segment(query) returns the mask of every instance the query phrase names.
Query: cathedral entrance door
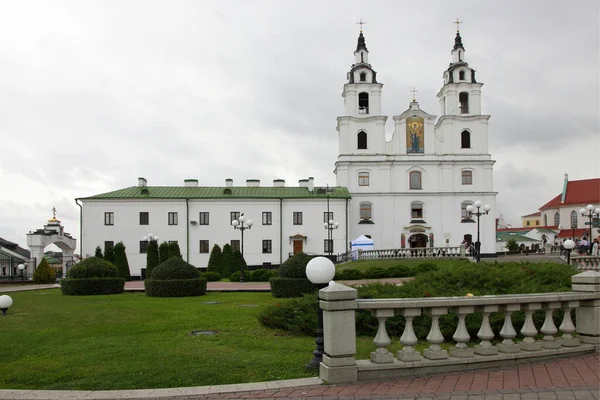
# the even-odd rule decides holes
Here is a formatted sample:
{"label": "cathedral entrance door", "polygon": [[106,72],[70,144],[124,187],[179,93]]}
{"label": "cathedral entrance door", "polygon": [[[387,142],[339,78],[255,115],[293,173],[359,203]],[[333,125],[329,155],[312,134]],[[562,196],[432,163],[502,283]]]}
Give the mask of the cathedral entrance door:
{"label": "cathedral entrance door", "polygon": [[303,251],[303,241],[301,240],[294,240],[293,243],[293,253],[294,255],[298,253]]}
{"label": "cathedral entrance door", "polygon": [[410,248],[422,248],[427,247],[428,238],[427,235],[419,233],[420,234],[414,234],[409,238]]}

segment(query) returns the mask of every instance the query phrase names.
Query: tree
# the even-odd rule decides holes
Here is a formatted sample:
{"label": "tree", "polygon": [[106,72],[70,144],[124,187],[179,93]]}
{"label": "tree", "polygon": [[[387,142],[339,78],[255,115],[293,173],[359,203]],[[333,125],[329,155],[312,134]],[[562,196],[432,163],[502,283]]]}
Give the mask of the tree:
{"label": "tree", "polygon": [[177,241],[174,241],[169,243],[169,258],[173,257],[177,257],[182,258],[180,248]]}
{"label": "tree", "polygon": [[122,242],[118,242],[114,247],[115,265],[119,272],[119,277],[123,278],[127,281],[130,281],[131,279],[130,271],[128,261],[126,254],[126,247]]}
{"label": "tree", "polygon": [[210,255],[207,268],[207,272],[214,272],[218,273],[222,276],[224,276],[223,273],[222,260],[223,258],[221,249],[219,245],[215,244],[212,249]]}
{"label": "tree", "polygon": [[39,264],[34,272],[33,277],[33,282],[39,284],[44,284],[55,283],[56,279],[56,273],[54,269],[50,267],[50,266],[44,257]]}
{"label": "tree", "polygon": [[159,255],[158,244],[156,240],[150,240],[147,249],[146,277],[150,279],[152,271],[159,263],[160,259]]}
{"label": "tree", "polygon": [[165,262],[169,257],[169,246],[168,242],[165,241],[160,244],[159,249],[159,264],[161,264]]}
{"label": "tree", "polygon": [[237,271],[241,271],[243,265],[244,271],[247,271],[247,265],[243,256],[240,251],[235,251],[233,254],[234,263],[233,265],[233,269],[232,273]]}
{"label": "tree", "polygon": [[105,241],[104,255],[104,259],[109,262],[113,264],[115,264],[115,258],[114,245],[110,242],[106,243]]}
{"label": "tree", "polygon": [[100,246],[97,246],[95,250],[95,253],[94,257],[99,258],[103,258],[102,250]]}
{"label": "tree", "polygon": [[223,277],[229,277],[233,273],[234,269],[234,254],[232,248],[229,244],[225,244],[222,249],[222,259],[221,268]]}
{"label": "tree", "polygon": [[507,245],[506,245],[509,251],[517,251],[519,250],[519,246],[517,242],[514,238],[511,238],[507,241]]}

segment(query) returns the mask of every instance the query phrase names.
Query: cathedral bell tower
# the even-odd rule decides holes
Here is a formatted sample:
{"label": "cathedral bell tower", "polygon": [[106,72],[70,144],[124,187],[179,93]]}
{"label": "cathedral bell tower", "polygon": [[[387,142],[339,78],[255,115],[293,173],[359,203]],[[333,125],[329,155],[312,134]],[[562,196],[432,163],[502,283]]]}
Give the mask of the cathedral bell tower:
{"label": "cathedral bell tower", "polygon": [[385,124],[387,117],[381,115],[381,93],[383,84],[377,82],[377,74],[369,63],[369,53],[361,27],[354,56],[354,63],[347,75],[347,82],[344,86],[342,95],[345,109],[344,116],[338,117],[337,124],[339,150],[338,163],[336,163],[336,173],[338,177],[338,184],[344,186],[348,184],[347,177],[341,177],[338,173],[338,166],[353,157],[383,153],[386,147],[385,140]]}

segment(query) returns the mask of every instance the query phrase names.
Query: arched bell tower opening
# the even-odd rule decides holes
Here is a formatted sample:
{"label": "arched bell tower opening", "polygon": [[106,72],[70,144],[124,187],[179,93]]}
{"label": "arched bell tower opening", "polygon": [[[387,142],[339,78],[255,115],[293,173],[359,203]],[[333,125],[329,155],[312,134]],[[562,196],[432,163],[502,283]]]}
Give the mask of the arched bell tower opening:
{"label": "arched bell tower opening", "polygon": [[56,209],[53,207],[53,216],[43,228],[31,231],[27,235],[27,243],[31,253],[32,261],[35,264],[28,269],[31,275],[44,257],[46,247],[53,244],[62,251],[52,255],[58,262],[50,265],[56,269],[57,277],[65,277],[68,270],[75,262],[74,252],[76,248],[76,240],[69,233],[64,232],[64,228],[56,217]]}

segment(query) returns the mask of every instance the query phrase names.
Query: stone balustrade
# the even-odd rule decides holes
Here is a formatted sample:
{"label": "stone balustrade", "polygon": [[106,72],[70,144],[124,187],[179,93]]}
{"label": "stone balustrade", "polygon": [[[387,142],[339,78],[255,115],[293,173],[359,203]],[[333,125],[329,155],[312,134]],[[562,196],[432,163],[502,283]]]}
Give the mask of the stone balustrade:
{"label": "stone balustrade", "polygon": [[563,249],[562,245],[545,244],[544,249],[545,254],[559,255],[563,253],[564,249]]}
{"label": "stone balustrade", "polygon": [[588,256],[582,255],[576,256],[572,255],[570,259],[571,265],[581,271],[585,271],[589,270],[598,271],[600,272],[600,256]]}
{"label": "stone balustrade", "polygon": [[[600,349],[600,272],[586,271],[572,277],[572,292],[489,296],[431,298],[375,299],[357,299],[356,289],[335,283],[319,291],[320,305],[323,310],[324,332],[324,354],[320,369],[320,378],[330,383],[353,382],[359,380],[501,366],[520,361],[542,360],[546,358],[591,353]],[[369,310],[378,321],[378,331],[373,341],[374,347],[369,360],[356,360],[355,310]],[[405,329],[398,340],[404,347],[395,354],[389,351],[389,346],[395,338],[390,338],[386,329],[386,320],[400,314],[405,320]],[[431,326],[427,337],[428,347],[421,353],[414,348],[418,342],[413,326],[413,319],[421,315],[428,315],[431,319]],[[449,313],[456,314],[458,322],[452,343],[446,343],[439,326],[440,317]],[[482,322],[476,339],[469,336],[465,322],[467,315],[478,312],[482,314]],[[511,316],[515,311],[524,311],[525,321],[520,333],[525,338],[521,341],[515,341],[517,334]],[[491,313],[501,313],[504,317],[502,330],[496,333],[491,329],[490,318]],[[540,309],[546,314],[543,324],[538,330],[533,321],[533,312]],[[553,313],[560,309],[565,312],[559,327],[554,324]],[[577,324],[572,320],[570,312],[575,309]],[[477,339],[479,343],[473,346],[471,341]]]}
{"label": "stone balustrade", "polygon": [[367,250],[358,250],[357,260],[382,259],[398,259],[433,258],[457,258],[466,257],[466,252],[464,244],[459,246],[447,247],[429,247],[419,248],[397,249]]}

